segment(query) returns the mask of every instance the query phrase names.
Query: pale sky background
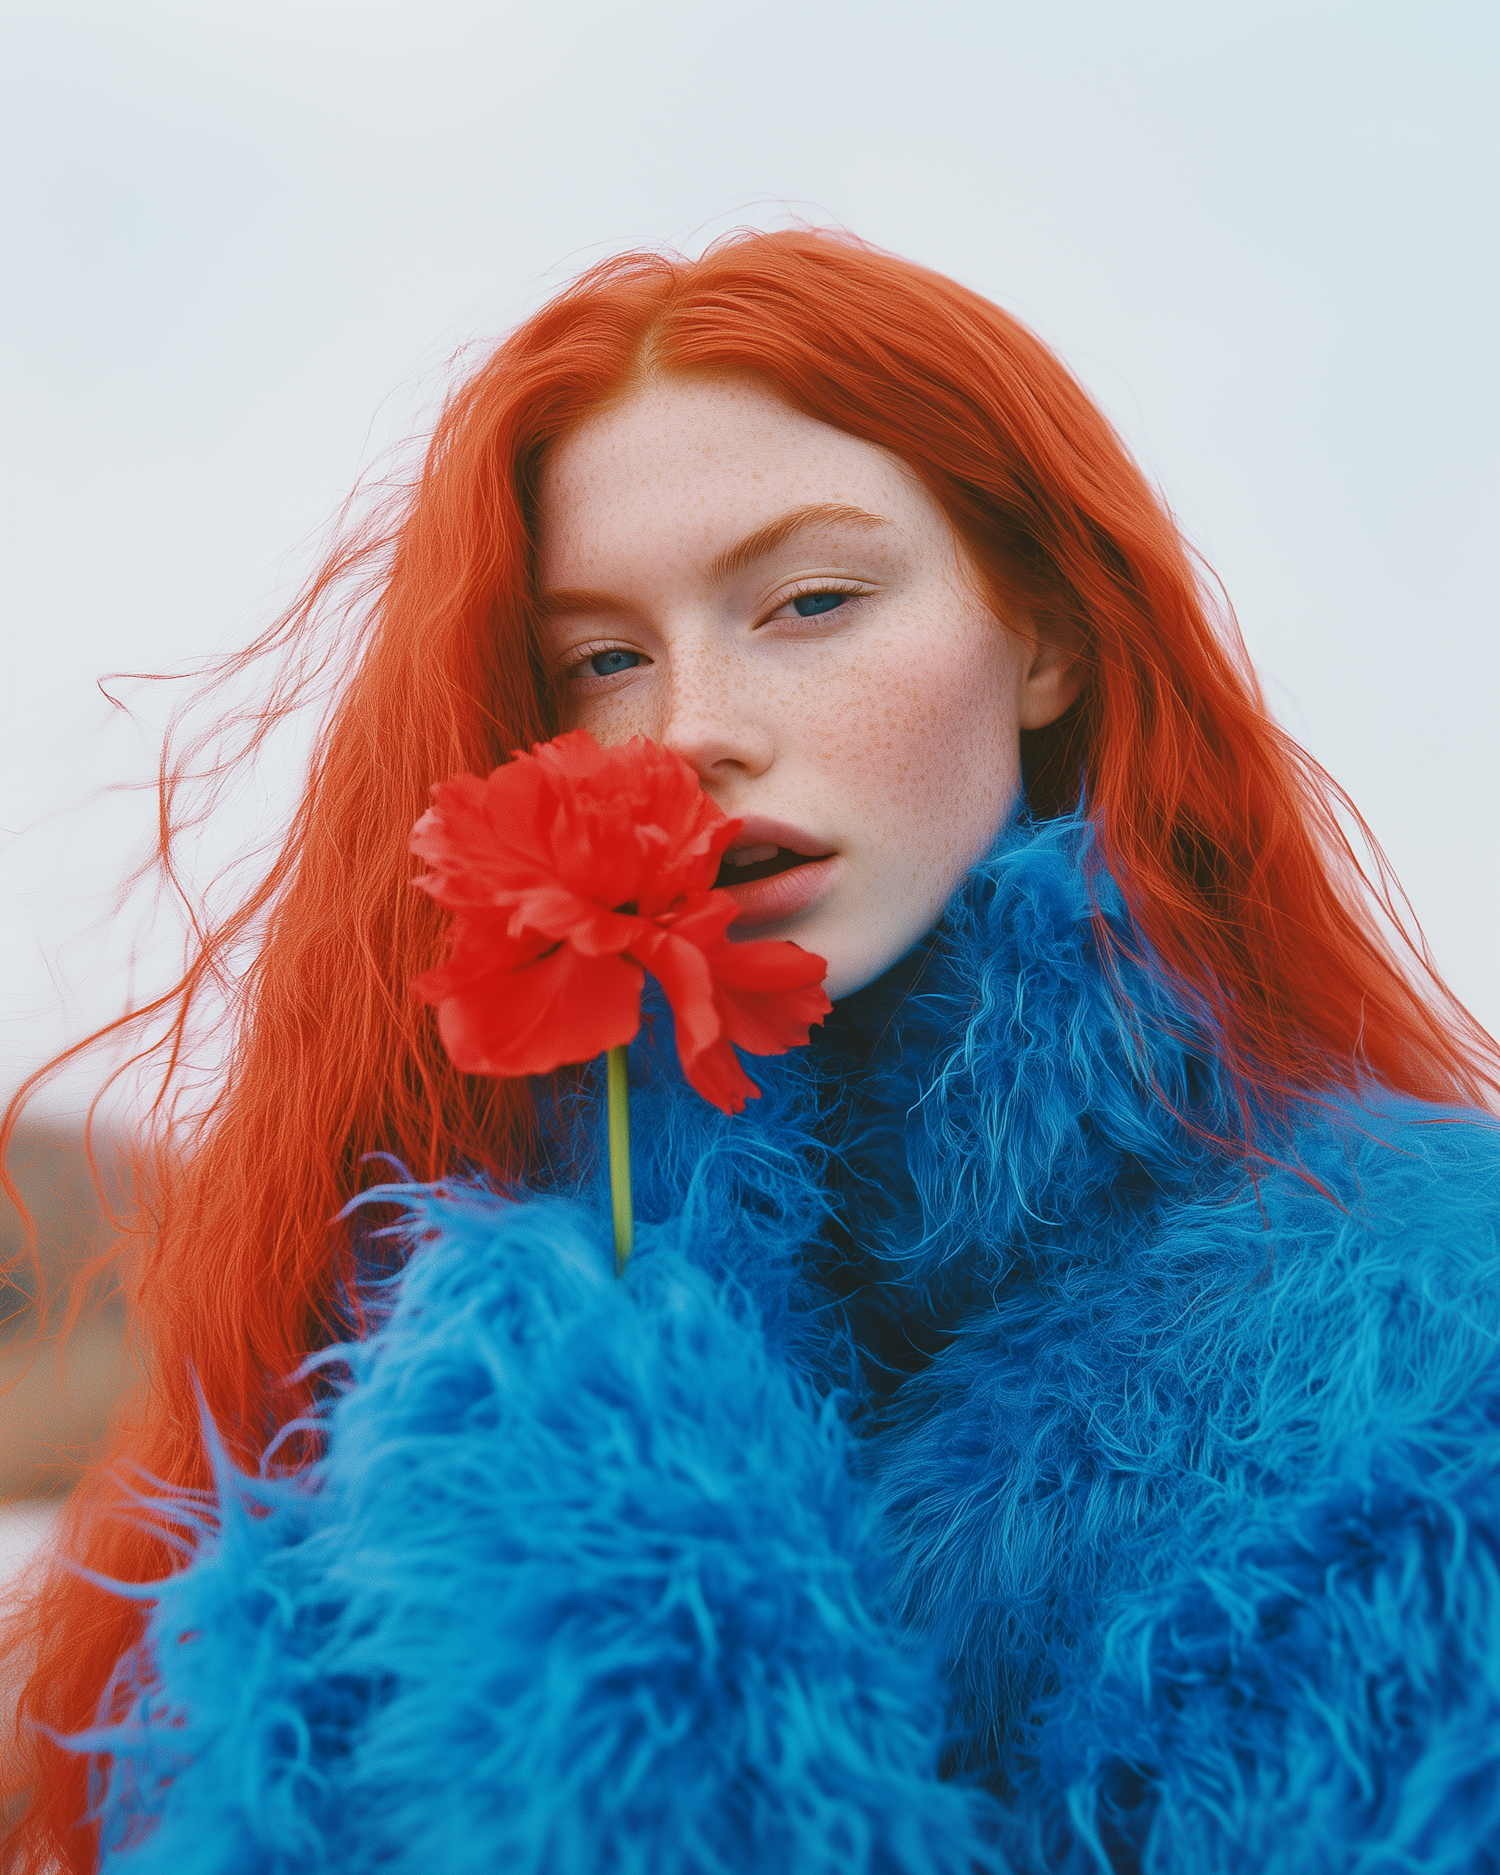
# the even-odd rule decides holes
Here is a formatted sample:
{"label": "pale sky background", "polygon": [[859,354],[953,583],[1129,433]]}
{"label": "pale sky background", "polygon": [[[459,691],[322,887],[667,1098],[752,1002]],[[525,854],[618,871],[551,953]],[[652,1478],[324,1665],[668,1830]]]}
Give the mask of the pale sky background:
{"label": "pale sky background", "polygon": [[[99,791],[149,773],[161,702],[125,685],[140,720],[111,711],[94,686],[103,671],[174,668],[245,640],[273,615],[362,466],[424,420],[459,344],[498,335],[582,265],[625,246],[698,246],[737,222],[834,221],[975,286],[1033,324],[1097,394],[1228,588],[1278,715],[1348,788],[1390,853],[1451,983],[1490,1027],[1500,1027],[1496,582],[1497,416],[1496,112],[1500,11],[1493,0],[990,0],[569,3],[202,0],[182,5],[5,1],[0,13],[3,736],[0,740],[0,1084],[121,1006],[138,916],[110,917],[111,891],[150,824],[150,801]],[[289,762],[268,777],[257,811],[278,812],[297,780]],[[148,986],[171,959],[170,930],[143,948],[137,979]],[[250,822],[240,809],[203,863],[223,857]]]}

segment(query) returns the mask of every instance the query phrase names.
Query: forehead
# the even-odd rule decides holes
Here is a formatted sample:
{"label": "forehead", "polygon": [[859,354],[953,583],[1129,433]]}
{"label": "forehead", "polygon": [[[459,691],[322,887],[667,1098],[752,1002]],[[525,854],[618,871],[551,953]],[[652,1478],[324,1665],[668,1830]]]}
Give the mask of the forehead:
{"label": "forehead", "polygon": [[824,503],[867,509],[907,526],[944,525],[940,510],[902,460],[886,450],[801,413],[752,378],[654,378],[559,441],[545,460],[539,491],[539,551],[545,581],[572,584],[592,564],[643,548],[643,530],[649,530],[652,548],[718,552],[728,531],[740,535],[794,506]]}

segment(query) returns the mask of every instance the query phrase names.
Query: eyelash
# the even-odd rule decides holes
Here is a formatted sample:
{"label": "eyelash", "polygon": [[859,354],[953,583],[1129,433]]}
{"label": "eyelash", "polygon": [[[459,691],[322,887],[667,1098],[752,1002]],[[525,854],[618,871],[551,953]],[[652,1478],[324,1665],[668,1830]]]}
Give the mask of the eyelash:
{"label": "eyelash", "polygon": [[[763,623],[767,623],[799,598],[818,593],[835,592],[854,598],[866,596],[868,589],[857,584],[834,579],[808,579],[783,595]],[[567,655],[560,674],[565,681],[574,681],[594,657],[614,650],[631,651],[634,647],[611,641],[592,641],[574,647]],[[607,678],[595,677],[594,681],[602,683],[611,681]],[[812,622],[799,619],[799,624]]]}
{"label": "eyelash", "polygon": [[[597,641],[575,646],[566,655],[560,673],[564,679],[571,679],[596,656],[612,651],[632,651],[634,647],[610,641]],[[608,681],[603,678],[596,681]]]}
{"label": "eyelash", "polygon": [[867,597],[868,588],[856,583],[836,579],[813,579],[802,582],[782,597],[770,616],[774,617],[785,608],[791,606],[798,598],[821,593],[839,593],[851,598]]}

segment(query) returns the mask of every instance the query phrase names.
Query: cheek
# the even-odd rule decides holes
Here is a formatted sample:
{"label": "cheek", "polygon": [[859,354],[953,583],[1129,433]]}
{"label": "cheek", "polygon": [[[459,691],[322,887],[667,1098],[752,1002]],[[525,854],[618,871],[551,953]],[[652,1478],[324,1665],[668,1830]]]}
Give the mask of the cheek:
{"label": "cheek", "polygon": [[604,746],[622,743],[639,734],[659,741],[663,732],[658,710],[652,707],[651,693],[645,684],[633,683],[613,691],[580,696],[563,690],[560,717],[565,729],[585,728]]}
{"label": "cheek", "polygon": [[860,686],[862,694],[851,698],[839,740],[844,763],[861,774],[857,790],[872,817],[868,832],[874,845],[922,872],[965,866],[988,844],[1010,804],[1019,781],[1019,725],[1006,639],[986,617],[956,639],[943,633],[926,637],[900,660],[900,681]]}

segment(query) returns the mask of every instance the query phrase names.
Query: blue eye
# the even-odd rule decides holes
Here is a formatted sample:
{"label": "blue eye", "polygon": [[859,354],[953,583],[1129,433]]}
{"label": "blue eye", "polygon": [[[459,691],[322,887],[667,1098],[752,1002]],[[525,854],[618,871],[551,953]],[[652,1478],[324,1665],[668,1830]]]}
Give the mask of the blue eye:
{"label": "blue eye", "polygon": [[636,666],[642,662],[641,654],[631,651],[612,649],[594,655],[588,661],[589,670],[597,676],[606,677]]}
{"label": "blue eye", "polygon": [[802,594],[793,600],[794,611],[801,617],[810,617],[829,612],[845,602],[849,594],[839,591],[822,591]]}

